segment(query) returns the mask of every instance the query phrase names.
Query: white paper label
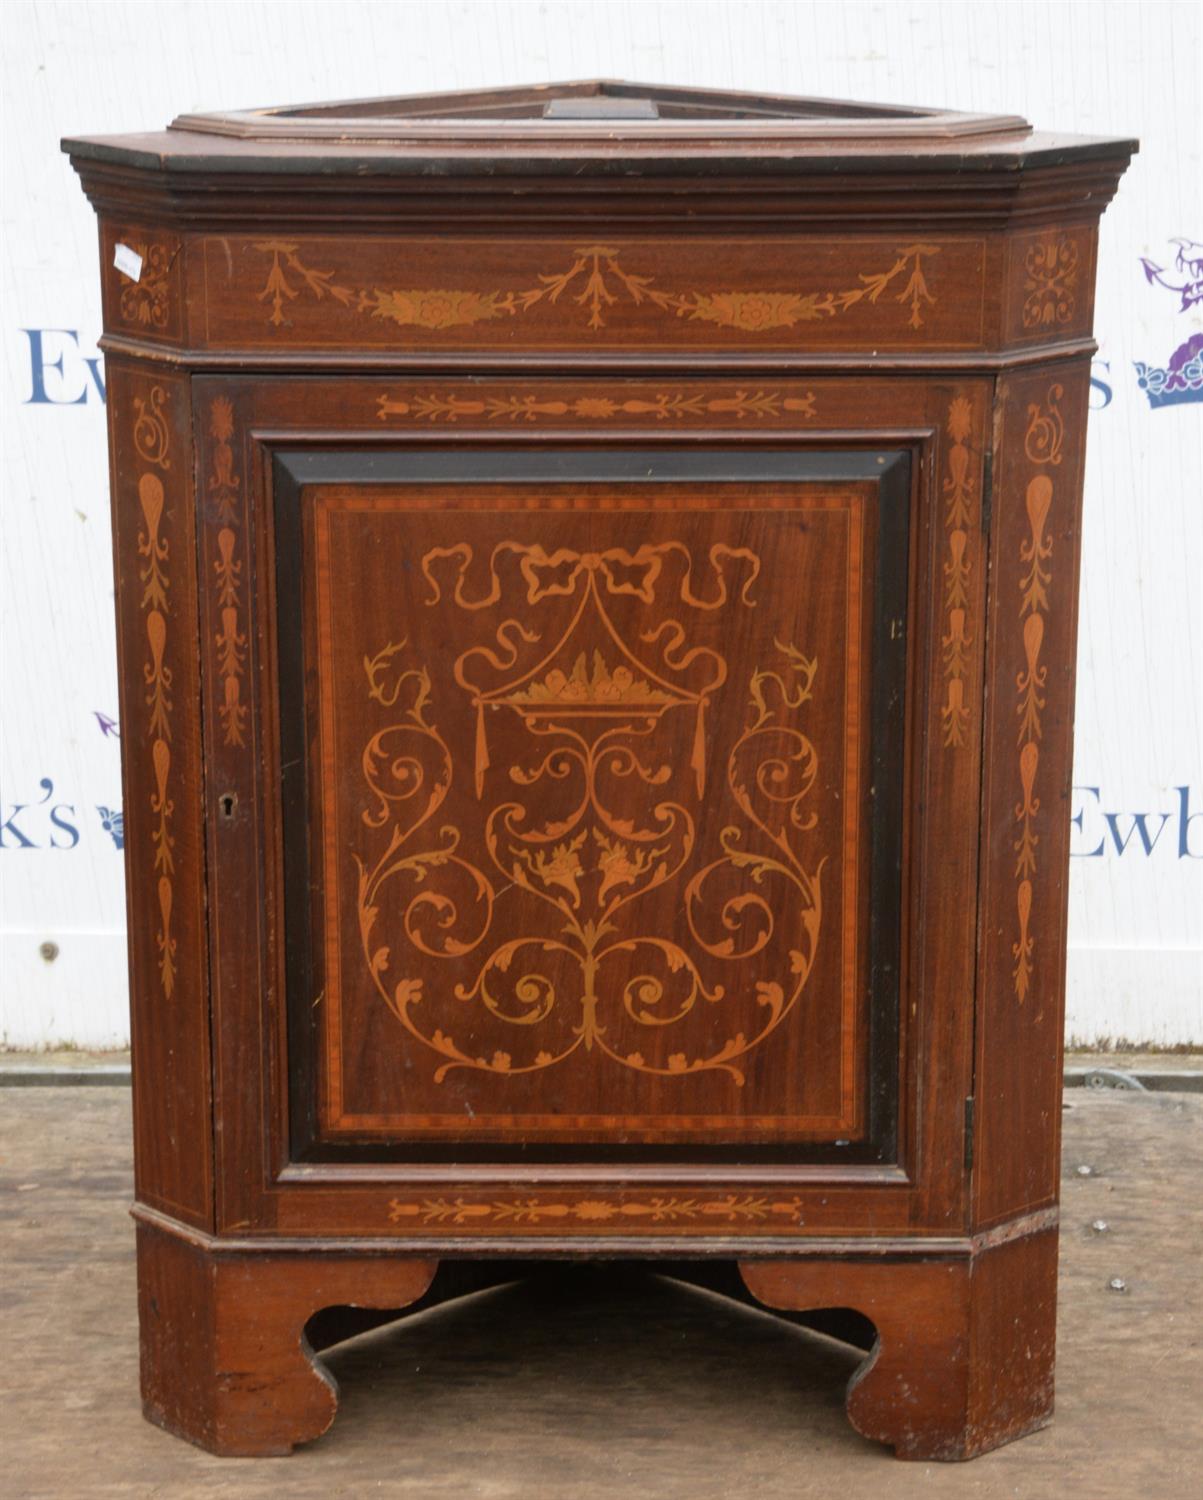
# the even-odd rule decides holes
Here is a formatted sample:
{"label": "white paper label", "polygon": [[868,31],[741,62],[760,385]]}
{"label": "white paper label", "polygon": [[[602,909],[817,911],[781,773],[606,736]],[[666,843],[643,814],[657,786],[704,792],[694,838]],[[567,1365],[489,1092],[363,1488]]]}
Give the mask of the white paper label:
{"label": "white paper label", "polygon": [[114,266],[134,282],[140,281],[143,262],[142,258],[135,250],[123,243],[116,243],[114,253]]}

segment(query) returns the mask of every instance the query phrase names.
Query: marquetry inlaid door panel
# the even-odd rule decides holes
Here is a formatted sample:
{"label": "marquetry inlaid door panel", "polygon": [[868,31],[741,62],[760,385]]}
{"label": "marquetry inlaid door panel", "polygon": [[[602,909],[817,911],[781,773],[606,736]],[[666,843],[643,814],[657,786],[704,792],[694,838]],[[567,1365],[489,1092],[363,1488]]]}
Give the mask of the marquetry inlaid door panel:
{"label": "marquetry inlaid door panel", "polygon": [[281,453],[275,463],[276,611],[294,1144],[309,1152],[494,1150],[508,1141],[614,1152],[678,1144],[834,1147],[877,1160],[889,1153],[895,1117],[902,736],[909,466],[903,455],[553,452],[521,456],[467,451],[417,454]]}

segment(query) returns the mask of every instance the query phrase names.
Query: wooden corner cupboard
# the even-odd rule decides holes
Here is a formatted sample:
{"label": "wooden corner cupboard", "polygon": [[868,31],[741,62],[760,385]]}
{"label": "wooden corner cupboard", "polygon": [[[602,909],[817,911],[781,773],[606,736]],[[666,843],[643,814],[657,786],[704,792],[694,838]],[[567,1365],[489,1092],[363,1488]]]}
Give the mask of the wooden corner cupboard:
{"label": "wooden corner cupboard", "polygon": [[1014,117],[592,82],[178,118],[167,132],[65,142],[100,220],[122,713],[143,1398],[149,1418],[219,1454],[283,1453],[328,1427],[337,1394],[313,1352],[336,1307],[412,1308],[548,1257],[630,1257],[799,1315],[854,1309],[877,1334],[847,1394],[853,1424],[908,1458],[967,1458],[1048,1423],[1052,1408],[1067,850],[1080,512],[1098,222],[1136,143],[1038,134]]}

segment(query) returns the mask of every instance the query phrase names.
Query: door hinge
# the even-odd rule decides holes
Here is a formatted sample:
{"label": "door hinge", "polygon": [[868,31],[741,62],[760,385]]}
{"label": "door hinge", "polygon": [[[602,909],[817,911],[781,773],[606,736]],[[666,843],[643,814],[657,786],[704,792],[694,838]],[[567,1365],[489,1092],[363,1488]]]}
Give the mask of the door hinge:
{"label": "door hinge", "polygon": [[964,1165],[966,1170],[972,1169],[974,1160],[975,1112],[975,1100],[973,1095],[965,1098],[964,1113]]}
{"label": "door hinge", "polygon": [[993,471],[994,459],[993,450],[988,450],[984,457],[982,475],[982,493],[980,511],[982,532],[988,535],[990,530],[992,514]]}

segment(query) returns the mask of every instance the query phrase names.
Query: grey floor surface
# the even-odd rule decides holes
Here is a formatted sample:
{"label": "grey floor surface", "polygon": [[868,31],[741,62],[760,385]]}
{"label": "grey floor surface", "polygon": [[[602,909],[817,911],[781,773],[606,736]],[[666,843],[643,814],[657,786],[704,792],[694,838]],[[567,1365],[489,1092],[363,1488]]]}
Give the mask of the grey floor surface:
{"label": "grey floor surface", "polygon": [[343,1345],[325,1356],[343,1389],[340,1415],[326,1437],[284,1460],[216,1460],[143,1422],[138,1402],[128,1089],[76,1088],[0,1089],[0,1289],[6,1356],[0,1376],[0,1492],[6,1497],[222,1497],[395,1496],[416,1500],[619,1500],[710,1500],[714,1497],[1024,1497],[1143,1500],[1199,1494],[1203,1485],[1203,1098],[1173,1094],[1075,1093],[1066,1112],[1057,1419],[1050,1429],[965,1465],[905,1464],[855,1435],[843,1416],[842,1390],[858,1356],[771,1317],[655,1277],[613,1282],[599,1274],[531,1281],[480,1293]]}

